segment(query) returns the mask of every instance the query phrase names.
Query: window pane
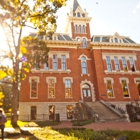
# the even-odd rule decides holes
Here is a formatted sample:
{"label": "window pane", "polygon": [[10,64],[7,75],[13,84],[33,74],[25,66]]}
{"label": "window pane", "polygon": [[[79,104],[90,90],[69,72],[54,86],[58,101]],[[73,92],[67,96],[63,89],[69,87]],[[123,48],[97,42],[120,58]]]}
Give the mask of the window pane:
{"label": "window pane", "polygon": [[31,82],[31,97],[37,97],[37,79],[32,79]]}
{"label": "window pane", "polygon": [[107,80],[107,93],[108,97],[114,97],[112,85],[111,80]]}
{"label": "window pane", "polygon": [[49,97],[54,97],[55,95],[54,90],[55,86],[54,79],[49,79],[48,82],[49,95]]}
{"label": "window pane", "polygon": [[125,71],[127,71],[127,66],[126,62],[125,57],[122,57],[122,63],[124,72]]}
{"label": "window pane", "polygon": [[83,39],[83,48],[86,48],[87,47],[86,40],[87,39]]}
{"label": "window pane", "polygon": [[49,70],[48,63],[45,63],[44,66],[44,70]]}
{"label": "window pane", "polygon": [[80,17],[80,13],[78,11],[77,16],[78,17]]}
{"label": "window pane", "polygon": [[76,24],[75,26],[75,32],[77,33],[78,32],[78,28]]}
{"label": "window pane", "polygon": [[87,73],[86,64],[85,62],[82,62],[82,74],[86,74]]}
{"label": "window pane", "polygon": [[112,71],[111,66],[110,57],[108,55],[106,58],[107,69],[108,71]]}
{"label": "window pane", "polygon": [[66,106],[67,114],[67,119],[73,119],[73,109],[72,105],[68,105]]}
{"label": "window pane", "polygon": [[137,80],[136,83],[139,95],[140,97],[140,80]]}
{"label": "window pane", "polygon": [[118,43],[118,39],[116,37],[115,39],[115,43]]}
{"label": "window pane", "polygon": [[124,97],[129,97],[129,94],[127,84],[126,80],[122,80],[122,84],[123,92]]}
{"label": "window pane", "polygon": [[129,57],[130,64],[132,72],[133,71],[135,71],[135,69],[134,62],[132,57]]}
{"label": "window pane", "polygon": [[57,55],[53,55],[53,70],[57,70]]}
{"label": "window pane", "polygon": [[71,88],[71,80],[67,79],[66,81],[65,79],[65,97],[72,97]]}
{"label": "window pane", "polygon": [[116,57],[114,57],[115,68],[118,72],[120,70],[119,65],[118,58]]}
{"label": "window pane", "polygon": [[84,24],[83,27],[83,33],[86,33],[86,29]]}
{"label": "window pane", "polygon": [[89,89],[88,92],[88,97],[91,97],[91,93]]}
{"label": "window pane", "polygon": [[86,94],[86,90],[83,90],[84,97],[88,96]]}
{"label": "window pane", "polygon": [[81,33],[82,32],[81,27],[81,25],[79,25],[79,33]]}
{"label": "window pane", "polygon": [[67,56],[63,55],[62,54],[61,59],[62,70],[66,70],[66,57]]}
{"label": "window pane", "polygon": [[80,59],[84,61],[85,60],[87,59],[83,56],[83,57]]}

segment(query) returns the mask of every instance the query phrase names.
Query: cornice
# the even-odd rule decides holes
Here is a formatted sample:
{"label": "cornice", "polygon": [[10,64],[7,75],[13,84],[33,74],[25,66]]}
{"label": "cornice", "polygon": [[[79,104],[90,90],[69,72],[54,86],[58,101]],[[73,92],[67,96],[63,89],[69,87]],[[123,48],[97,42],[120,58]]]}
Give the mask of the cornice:
{"label": "cornice", "polygon": [[47,40],[45,41],[48,47],[53,47],[66,48],[64,47],[71,48],[76,48],[82,43],[78,41],[67,41],[53,40]]}
{"label": "cornice", "polygon": [[105,42],[107,43],[99,42],[90,42],[89,47],[91,50],[98,49],[110,49],[114,50],[112,49],[117,50],[115,49],[120,50],[125,50],[123,49],[128,50],[134,50],[134,49],[138,51],[140,51],[140,44],[128,43],[111,43]]}
{"label": "cornice", "polygon": [[68,20],[71,21],[85,21],[89,23],[90,22],[92,18],[90,17],[78,17],[68,16]]}

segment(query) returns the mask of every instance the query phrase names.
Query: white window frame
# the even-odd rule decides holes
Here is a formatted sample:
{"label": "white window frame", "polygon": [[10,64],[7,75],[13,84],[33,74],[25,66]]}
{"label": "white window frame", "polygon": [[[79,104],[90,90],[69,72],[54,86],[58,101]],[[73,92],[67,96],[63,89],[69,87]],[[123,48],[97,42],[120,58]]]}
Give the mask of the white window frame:
{"label": "white window frame", "polygon": [[[53,70],[56,71],[58,70],[58,58],[57,54],[53,54],[53,61],[52,60],[53,66]],[[55,59],[54,58],[55,55],[56,57],[56,59]],[[56,64],[56,68],[55,70],[55,65]],[[56,62],[54,61],[54,60],[56,60]]]}
{"label": "white window frame", "polygon": [[[61,55],[61,68],[63,71],[66,71],[67,68],[66,68],[66,62],[68,62],[66,61],[66,56],[65,55]],[[65,56],[65,59],[62,59],[63,56]],[[65,65],[65,66],[64,65]],[[64,67],[63,67],[64,66]],[[64,68],[64,69],[63,68]]]}
{"label": "white window frame", "polygon": [[119,80],[122,87],[122,79],[123,81],[124,79],[127,83],[127,85],[128,91],[129,97],[124,97],[123,88],[123,86],[122,89],[123,97],[126,98],[131,98],[131,95],[129,90],[129,86],[128,85],[129,85],[129,81],[128,78],[123,77],[119,78]]}
{"label": "white window frame", "polygon": [[[81,66],[82,74],[84,75],[88,74],[87,65],[86,57],[84,56],[81,57]],[[86,73],[83,73],[83,68],[86,69]],[[84,66],[82,64],[85,63],[86,67],[82,67]],[[82,60],[82,58],[85,58],[85,60]]]}
{"label": "white window frame", "polygon": [[[63,77],[63,81],[65,88],[65,98],[73,98],[72,89],[73,78],[71,77]],[[69,97],[66,96],[66,86],[65,82],[66,80],[70,80],[71,84],[70,82],[71,86],[70,89],[71,87],[71,96]]]}
{"label": "white window frame", "polygon": [[[114,61],[115,69],[116,71],[120,71],[120,67],[119,60],[117,56],[114,56]],[[116,69],[116,65],[118,65],[118,70]],[[115,58],[117,58],[117,62],[116,64]]]}
{"label": "white window frame", "polygon": [[106,86],[106,90],[107,88],[107,80],[110,80],[111,82],[112,87],[113,97],[109,97],[108,95],[108,91],[107,93],[107,97],[110,98],[115,98],[114,87],[113,89],[114,85],[113,87],[114,83],[114,79],[109,77],[105,77],[107,78],[104,78],[104,82]]}
{"label": "white window frame", "polygon": [[[134,62],[133,57],[129,57],[129,63],[130,63],[130,67],[132,72],[135,72],[136,71],[135,62]],[[131,66],[133,64],[134,67],[134,71],[132,71],[132,67]],[[132,58],[132,59],[131,59]],[[132,61],[131,61],[132,60]]]}
{"label": "white window frame", "polygon": [[[112,70],[112,68],[110,56],[106,56],[106,60],[107,71],[111,72]],[[109,70],[108,65],[110,65],[110,69]],[[107,59],[107,58],[109,58],[109,62]]]}
{"label": "white window frame", "polygon": [[[56,82],[56,77],[47,77],[46,80],[46,82],[48,86],[48,98],[55,98],[56,94],[55,96],[55,85],[57,81]],[[49,94],[49,80],[53,80],[52,79],[54,80],[54,97],[50,97]]]}
{"label": "white window frame", "polygon": [[[30,99],[37,99],[38,97],[38,83],[40,82],[39,77],[35,76],[31,76],[33,77],[29,77],[30,89]],[[36,81],[37,83],[37,94],[36,92],[37,96],[36,97],[32,97],[31,95],[32,85],[32,81],[33,79],[38,81]]]}

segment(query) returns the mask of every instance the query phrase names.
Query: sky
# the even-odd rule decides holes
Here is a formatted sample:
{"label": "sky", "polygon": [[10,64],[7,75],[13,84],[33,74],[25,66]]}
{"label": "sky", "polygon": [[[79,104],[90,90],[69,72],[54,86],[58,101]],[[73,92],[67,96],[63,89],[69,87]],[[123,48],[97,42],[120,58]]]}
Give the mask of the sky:
{"label": "sky", "polygon": [[[129,37],[137,43],[140,44],[140,0],[78,0],[78,2],[83,10],[86,9],[86,10],[89,14],[89,17],[92,17],[92,19],[90,23],[91,36],[94,35],[113,35],[117,32],[120,35]],[[68,6],[62,7],[62,8],[58,10],[57,15],[58,15],[57,24],[57,31],[55,32],[63,33],[65,28],[66,22],[66,16],[68,12],[69,14],[70,8],[72,5],[73,0],[68,0],[67,5]]]}

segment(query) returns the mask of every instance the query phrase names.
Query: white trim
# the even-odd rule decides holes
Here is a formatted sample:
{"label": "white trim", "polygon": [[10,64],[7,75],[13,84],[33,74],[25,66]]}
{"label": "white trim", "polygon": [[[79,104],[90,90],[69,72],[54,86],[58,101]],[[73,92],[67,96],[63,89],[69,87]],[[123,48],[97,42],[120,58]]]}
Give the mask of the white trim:
{"label": "white trim", "polygon": [[134,78],[134,81],[136,85],[136,81],[140,81],[140,78]]}

